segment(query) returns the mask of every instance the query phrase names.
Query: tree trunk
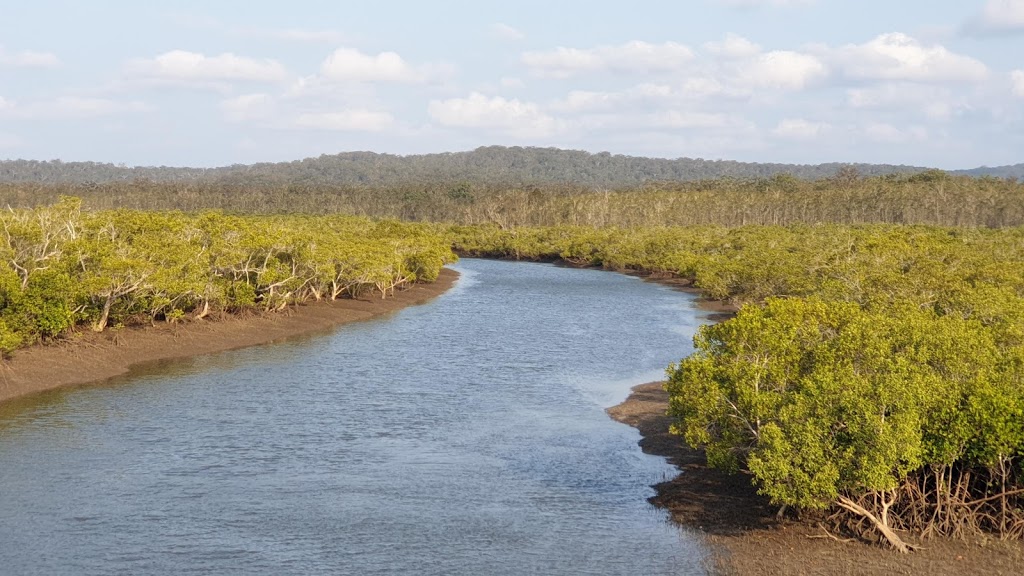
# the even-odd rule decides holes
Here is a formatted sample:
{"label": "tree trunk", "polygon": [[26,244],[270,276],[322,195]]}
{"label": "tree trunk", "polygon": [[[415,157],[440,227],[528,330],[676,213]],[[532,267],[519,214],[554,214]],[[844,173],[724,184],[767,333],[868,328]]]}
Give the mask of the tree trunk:
{"label": "tree trunk", "polygon": [[101,332],[106,329],[110,311],[114,300],[114,296],[112,293],[107,295],[100,319],[93,325],[93,330],[97,332]]}

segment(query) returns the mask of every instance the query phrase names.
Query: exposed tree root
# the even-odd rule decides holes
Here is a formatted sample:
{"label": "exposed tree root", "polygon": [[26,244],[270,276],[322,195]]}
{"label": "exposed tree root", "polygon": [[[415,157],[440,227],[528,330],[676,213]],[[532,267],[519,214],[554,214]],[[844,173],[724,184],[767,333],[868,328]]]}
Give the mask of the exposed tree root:
{"label": "exposed tree root", "polygon": [[894,549],[901,553],[907,554],[916,547],[903,541],[896,532],[891,529],[887,521],[887,516],[888,506],[883,508],[883,512],[880,518],[865,508],[845,496],[840,496],[837,500],[837,505],[844,509],[864,518],[869,521],[872,525],[885,539]]}

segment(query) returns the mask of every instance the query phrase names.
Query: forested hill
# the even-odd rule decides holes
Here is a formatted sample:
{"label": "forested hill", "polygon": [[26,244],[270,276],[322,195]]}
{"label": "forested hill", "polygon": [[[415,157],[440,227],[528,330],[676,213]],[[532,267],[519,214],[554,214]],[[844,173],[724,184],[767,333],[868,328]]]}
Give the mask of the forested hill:
{"label": "forested hill", "polygon": [[1020,180],[1024,180],[1024,162],[1019,164],[995,167],[989,167],[985,166],[972,169],[955,171],[954,173],[968,176],[977,177],[989,176],[999,178],[1015,178]]}
{"label": "forested hill", "polygon": [[[810,180],[832,177],[842,167],[854,167],[861,176],[919,172],[926,168],[898,165],[854,164],[834,163],[815,165],[752,163],[723,160],[648,158],[545,148],[491,146],[465,152],[402,156],[364,152],[350,152],[290,162],[237,165],[218,168],[128,167],[92,162],[37,161],[17,160],[0,161],[0,182],[101,183],[116,181],[147,180],[156,182],[187,181],[213,181],[237,184],[258,184],[301,183],[385,187],[418,182],[461,182],[487,184],[537,184],[570,183],[588,187],[617,188],[635,186],[645,182],[686,181],[722,178],[751,179],[783,173]],[[977,169],[954,172],[970,175],[1024,178],[1024,163],[1013,166]]]}

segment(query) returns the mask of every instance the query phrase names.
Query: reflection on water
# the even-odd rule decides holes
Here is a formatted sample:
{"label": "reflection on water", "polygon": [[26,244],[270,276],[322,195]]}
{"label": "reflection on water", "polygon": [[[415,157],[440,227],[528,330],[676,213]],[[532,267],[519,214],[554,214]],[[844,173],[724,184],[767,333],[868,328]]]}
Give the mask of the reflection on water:
{"label": "reflection on water", "polygon": [[689,352],[689,338],[702,320],[685,294],[622,275],[533,264],[467,260],[456,266],[463,275],[456,287],[439,299],[388,318],[349,326],[330,334],[155,366],[101,385],[60,391],[0,406],[0,572],[15,574],[688,574],[704,572],[702,547],[646,502],[652,484],[675,473],[663,460],[640,453],[635,430],[611,421],[602,410],[624,398],[632,385],[660,377],[664,366]]}

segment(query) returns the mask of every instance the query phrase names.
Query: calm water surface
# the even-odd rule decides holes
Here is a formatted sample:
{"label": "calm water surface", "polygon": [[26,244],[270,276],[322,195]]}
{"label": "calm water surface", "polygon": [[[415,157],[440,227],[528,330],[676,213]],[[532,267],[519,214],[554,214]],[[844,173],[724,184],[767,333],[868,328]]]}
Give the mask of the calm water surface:
{"label": "calm water surface", "polygon": [[0,574],[703,574],[703,547],[646,502],[652,484],[675,474],[662,459],[641,454],[635,429],[611,421],[602,410],[624,399],[630,386],[662,377],[664,366],[690,352],[690,338],[703,319],[688,295],[622,275],[533,264],[464,260],[456,266],[463,276],[453,290],[434,301],[379,320],[347,326],[332,333],[152,367],[108,384],[51,393],[0,407]]}

